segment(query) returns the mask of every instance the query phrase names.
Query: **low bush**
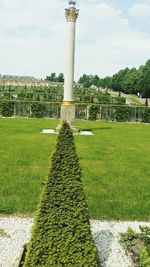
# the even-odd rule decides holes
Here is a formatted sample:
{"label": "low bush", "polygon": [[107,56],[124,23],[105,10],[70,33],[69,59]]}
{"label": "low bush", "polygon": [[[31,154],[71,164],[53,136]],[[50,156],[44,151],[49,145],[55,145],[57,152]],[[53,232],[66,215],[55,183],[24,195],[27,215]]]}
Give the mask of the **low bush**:
{"label": "low bush", "polygon": [[60,131],[56,148],[56,151],[52,157],[51,170],[45,182],[45,186],[42,195],[34,225],[32,232],[31,239],[27,249],[27,253],[24,267],[98,267],[97,253],[92,238],[86,201],[82,183],[81,180],[81,171],[71,129],[67,123],[64,123]]}
{"label": "low bush", "polygon": [[142,122],[145,123],[150,123],[150,108],[146,108],[143,110],[142,117]]}
{"label": "low bush", "polygon": [[115,109],[115,118],[117,122],[124,122],[129,121],[130,116],[129,115],[130,110],[128,106],[117,106]]}
{"label": "low bush", "polygon": [[112,102],[112,97],[110,95],[106,94],[99,94],[96,98],[95,96],[95,100],[97,97],[97,101],[96,102],[103,104],[108,104]]}
{"label": "low bush", "polygon": [[32,117],[42,118],[46,116],[46,106],[42,103],[33,103],[31,106]]}
{"label": "low bush", "polygon": [[91,105],[93,106],[90,106],[89,111],[89,120],[96,120],[97,118],[98,112],[99,114],[99,108],[100,110],[99,106],[95,105]]}
{"label": "low bush", "polygon": [[140,266],[143,267],[150,267],[150,256],[146,247],[145,247],[141,250],[140,254],[139,258],[140,256]]}
{"label": "low bush", "polygon": [[12,117],[14,114],[14,102],[2,102],[1,105],[1,112],[2,116],[7,117]]}
{"label": "low bush", "polygon": [[113,103],[115,103],[121,105],[125,104],[126,102],[126,98],[119,96],[118,97],[114,97],[113,99]]}
{"label": "low bush", "polygon": [[135,265],[135,266],[140,267],[150,267],[150,228],[148,227],[144,227],[140,226],[141,233],[136,233],[130,226],[128,229],[127,233],[123,234],[122,233],[121,242],[125,248],[130,254]]}

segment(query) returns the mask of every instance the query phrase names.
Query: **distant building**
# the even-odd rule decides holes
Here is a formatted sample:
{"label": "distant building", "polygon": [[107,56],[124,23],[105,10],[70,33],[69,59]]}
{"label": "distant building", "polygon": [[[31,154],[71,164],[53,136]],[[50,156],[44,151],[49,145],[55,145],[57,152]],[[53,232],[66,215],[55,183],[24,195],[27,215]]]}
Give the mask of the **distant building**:
{"label": "distant building", "polygon": [[17,80],[15,79],[20,80],[33,80],[33,81],[37,80],[35,77],[31,76],[22,76],[8,75],[2,75],[4,76],[0,76],[5,79],[8,79]]}
{"label": "distant building", "polygon": [[15,86],[26,87],[24,86],[30,87],[34,86],[35,87],[48,87],[52,85],[55,86],[57,85],[55,83],[54,85],[53,82],[47,81],[40,79],[36,79],[35,77],[31,76],[23,76],[7,75],[0,75],[0,86]]}

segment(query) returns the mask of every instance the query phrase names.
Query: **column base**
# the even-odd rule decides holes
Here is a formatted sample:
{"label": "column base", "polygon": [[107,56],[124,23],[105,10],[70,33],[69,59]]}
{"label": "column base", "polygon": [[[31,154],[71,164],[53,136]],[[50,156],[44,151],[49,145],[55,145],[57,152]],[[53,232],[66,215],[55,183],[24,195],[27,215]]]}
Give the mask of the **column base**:
{"label": "column base", "polygon": [[60,124],[57,126],[56,131],[60,131],[59,130],[64,121],[66,121],[69,125],[74,133],[78,133],[79,131],[79,130],[75,125],[75,105],[74,101],[64,101],[61,106],[61,111]]}

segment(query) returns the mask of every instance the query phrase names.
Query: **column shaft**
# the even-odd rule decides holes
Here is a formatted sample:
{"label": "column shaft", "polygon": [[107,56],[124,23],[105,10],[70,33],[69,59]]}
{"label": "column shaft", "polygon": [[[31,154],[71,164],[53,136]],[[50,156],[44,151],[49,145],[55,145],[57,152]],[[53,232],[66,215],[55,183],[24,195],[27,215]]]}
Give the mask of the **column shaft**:
{"label": "column shaft", "polygon": [[64,121],[68,122],[74,131],[78,131],[78,130],[75,126],[75,106],[73,94],[74,73],[74,69],[75,49],[75,30],[76,22],[78,15],[79,11],[75,7],[75,1],[69,1],[69,8],[65,9],[65,14],[67,22],[67,45],[66,66],[65,74],[64,91],[64,97],[63,102],[61,106],[61,117],[60,121],[62,125],[63,120]]}
{"label": "column shaft", "polygon": [[73,101],[73,92],[74,74],[74,67],[75,49],[75,22],[73,21],[68,21],[67,24],[67,49],[66,66],[65,76],[64,91],[64,101]]}

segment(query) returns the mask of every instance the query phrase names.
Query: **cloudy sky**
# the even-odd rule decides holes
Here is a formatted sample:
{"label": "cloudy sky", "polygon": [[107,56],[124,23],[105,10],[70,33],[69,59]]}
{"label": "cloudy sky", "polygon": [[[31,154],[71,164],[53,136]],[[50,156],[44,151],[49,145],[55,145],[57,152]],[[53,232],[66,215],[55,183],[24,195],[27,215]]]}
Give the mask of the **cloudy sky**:
{"label": "cloudy sky", "polygon": [[[138,67],[143,64],[150,58],[150,0],[77,0],[77,6],[80,10],[80,14],[77,22],[76,33],[76,60],[75,75],[76,79],[84,73],[89,74],[97,74],[101,77],[113,74],[122,68],[129,67]],[[64,10],[68,5],[68,0],[0,0],[0,74],[27,75],[32,75],[36,77],[43,78],[52,72],[60,73],[65,71],[66,38],[66,22],[64,14]]]}

